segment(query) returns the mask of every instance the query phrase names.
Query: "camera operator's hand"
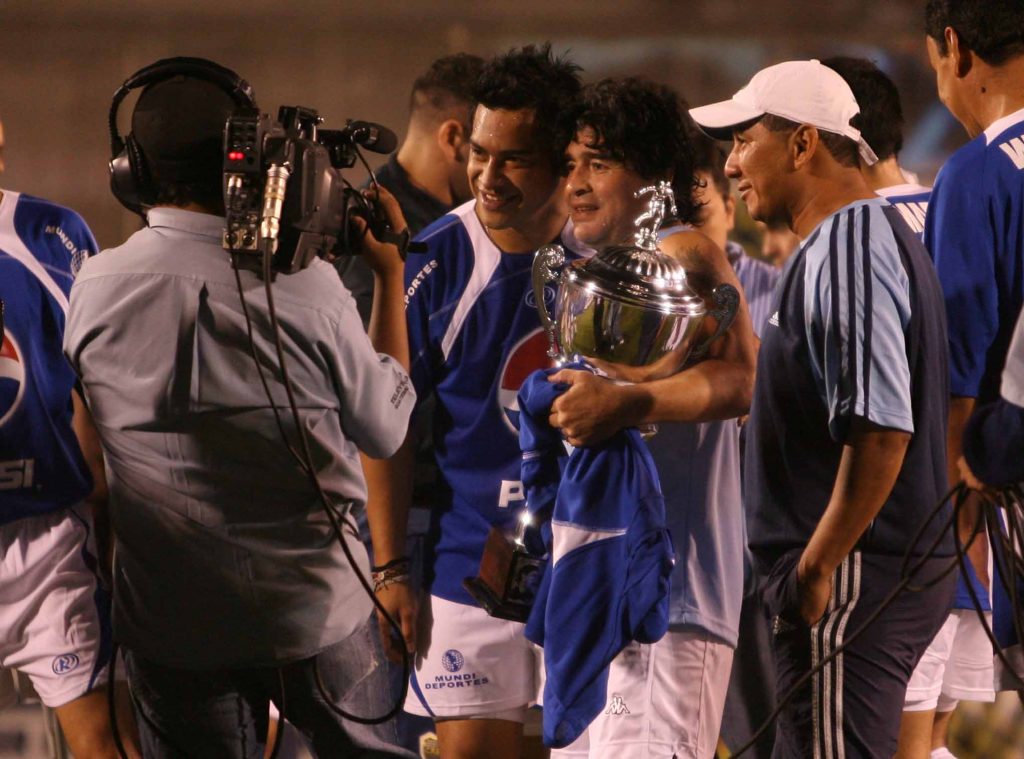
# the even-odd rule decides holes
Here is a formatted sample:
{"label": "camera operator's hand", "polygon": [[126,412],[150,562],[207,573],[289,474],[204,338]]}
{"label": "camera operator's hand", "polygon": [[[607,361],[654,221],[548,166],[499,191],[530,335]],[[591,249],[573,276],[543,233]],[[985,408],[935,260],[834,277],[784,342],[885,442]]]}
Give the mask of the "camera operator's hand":
{"label": "camera operator's hand", "polygon": [[[380,241],[375,237],[370,224],[367,220],[357,215],[352,215],[351,222],[360,244],[360,250],[371,269],[379,276],[397,271],[400,277],[403,269],[403,260],[397,244]],[[390,192],[380,186],[362,191],[363,195],[368,199],[376,214],[396,233],[400,234],[408,228],[398,202]]]}

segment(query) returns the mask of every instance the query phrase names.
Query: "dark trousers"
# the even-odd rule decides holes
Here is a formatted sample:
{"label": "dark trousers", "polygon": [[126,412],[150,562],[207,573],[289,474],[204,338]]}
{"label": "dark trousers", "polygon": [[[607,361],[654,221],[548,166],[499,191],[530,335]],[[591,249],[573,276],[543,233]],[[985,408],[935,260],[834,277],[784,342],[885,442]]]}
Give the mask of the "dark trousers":
{"label": "dark trousers", "polygon": [[327,706],[317,687],[313,668],[316,664],[334,704],[359,717],[381,716],[392,706],[375,619],[371,619],[346,639],[320,652],[317,656],[276,667],[218,670],[188,670],[161,666],[126,650],[125,659],[145,758],[262,759],[266,741],[269,703],[273,701],[284,717],[304,735],[318,757],[351,757],[361,759],[412,756],[396,747],[394,719],[377,726],[364,726],[338,716]]}
{"label": "dark trousers", "polygon": [[[936,584],[919,592],[903,591],[857,638],[852,637],[899,581],[901,557],[853,552],[834,574],[832,599],[823,618],[809,628],[797,613],[796,565],[802,550],[792,550],[773,560],[759,555],[759,570],[764,573],[765,600],[772,618],[772,649],[776,667],[776,695],[779,700],[808,672],[848,640],[850,646],[800,688],[778,716],[773,757],[777,759],[879,758],[887,759],[895,753],[907,682],[913,670],[947,616],[955,594],[956,572],[951,573]],[[952,559],[929,559],[913,584],[918,587],[936,579]]]}

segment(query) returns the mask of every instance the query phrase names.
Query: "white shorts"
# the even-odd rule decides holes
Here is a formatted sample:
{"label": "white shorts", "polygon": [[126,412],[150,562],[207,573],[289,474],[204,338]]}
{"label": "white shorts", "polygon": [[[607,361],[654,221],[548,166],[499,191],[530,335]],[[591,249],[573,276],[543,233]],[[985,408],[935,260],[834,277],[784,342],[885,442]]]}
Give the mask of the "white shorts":
{"label": "white shorts", "polygon": [[0,526],[0,667],[22,670],[29,677],[43,704],[50,707],[59,707],[83,695],[103,681],[110,651],[109,608],[105,591],[100,589],[94,570],[97,565],[92,537],[92,521],[86,506],[79,506],[56,512],[23,519]]}
{"label": "white shorts", "polygon": [[[929,711],[937,708],[941,711],[951,711],[959,700],[990,702],[995,701],[993,658],[992,646],[974,609],[954,609],[916,667],[908,683],[904,711]],[[986,612],[987,621],[991,622],[991,612]]]}
{"label": "white shorts", "polygon": [[576,741],[566,748],[551,751],[551,759],[672,759],[708,759],[715,756],[733,658],[733,648],[704,632],[687,630],[669,632],[655,644],[632,643],[613,660],[609,672],[607,706]]}
{"label": "white shorts", "polygon": [[540,650],[524,638],[523,624],[490,617],[482,608],[451,602],[435,596],[427,596],[421,607],[416,660],[405,705],[407,712],[437,719],[495,718],[521,722],[525,719],[526,708],[536,700]]}

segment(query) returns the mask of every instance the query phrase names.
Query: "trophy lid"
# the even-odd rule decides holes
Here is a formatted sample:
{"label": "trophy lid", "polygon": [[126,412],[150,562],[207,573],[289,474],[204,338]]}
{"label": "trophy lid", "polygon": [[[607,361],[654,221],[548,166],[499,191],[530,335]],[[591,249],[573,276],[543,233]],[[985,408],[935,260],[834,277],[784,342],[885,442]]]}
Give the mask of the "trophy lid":
{"label": "trophy lid", "polygon": [[568,276],[582,286],[612,298],[666,313],[692,315],[702,315],[707,310],[704,301],[687,285],[685,268],[677,260],[661,251],[658,246],[658,231],[668,209],[676,213],[673,192],[668,182],[661,181],[658,185],[644,188],[637,192],[637,198],[650,193],[647,211],[636,219],[636,240],[634,245],[613,246],[605,249],[586,262],[579,262],[570,269]]}

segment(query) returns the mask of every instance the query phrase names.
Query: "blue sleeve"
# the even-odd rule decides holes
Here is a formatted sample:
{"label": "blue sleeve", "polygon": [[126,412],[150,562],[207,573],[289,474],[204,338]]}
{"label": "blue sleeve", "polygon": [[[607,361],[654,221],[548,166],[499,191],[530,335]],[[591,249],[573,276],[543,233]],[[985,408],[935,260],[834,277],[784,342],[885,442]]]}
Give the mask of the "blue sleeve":
{"label": "blue sleeve", "polygon": [[433,393],[436,378],[434,368],[437,362],[436,349],[431,345],[430,322],[433,281],[438,275],[438,258],[428,253],[408,256],[405,266],[405,296],[406,318],[410,351],[410,375],[419,402],[423,401]]}
{"label": "blue sleeve", "polygon": [[980,159],[972,161],[973,145],[971,150],[962,149],[940,171],[933,190],[926,220],[925,243],[934,261],[945,299],[950,352],[951,394],[959,396],[978,397],[986,366],[986,356],[999,330],[999,296],[996,277],[996,252],[992,224],[985,207]]}
{"label": "blue sleeve", "polygon": [[995,402],[981,407],[973,414],[964,432],[963,449],[965,459],[976,477],[986,484],[997,488],[1024,481],[1024,408],[1001,399]]}
{"label": "blue sleeve", "polygon": [[67,239],[71,241],[74,247],[72,254],[71,265],[72,276],[76,276],[84,261],[98,251],[98,245],[91,231],[80,215],[73,211],[65,210],[65,217],[61,226],[66,235]]}
{"label": "blue sleeve", "polygon": [[829,410],[829,432],[836,441],[844,439],[852,417],[861,417],[884,427],[913,433],[910,372],[906,349],[906,331],[910,321],[910,284],[892,229],[877,203],[854,207],[833,217],[830,229],[822,229],[821,243],[808,258],[804,305],[813,371]]}

